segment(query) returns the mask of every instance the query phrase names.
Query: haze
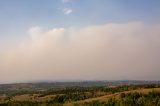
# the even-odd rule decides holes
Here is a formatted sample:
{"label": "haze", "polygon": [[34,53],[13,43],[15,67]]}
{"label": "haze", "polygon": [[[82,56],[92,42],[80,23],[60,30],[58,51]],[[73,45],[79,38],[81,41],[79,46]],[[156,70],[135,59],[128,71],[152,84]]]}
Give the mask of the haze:
{"label": "haze", "polygon": [[56,0],[26,0],[28,1],[16,0],[12,1],[8,0],[0,1],[0,56],[0,83],[46,80],[51,80],[53,81],[62,80],[122,80],[126,79],[133,80],[160,80],[160,13],[159,0],[140,0],[129,1],[123,0]]}

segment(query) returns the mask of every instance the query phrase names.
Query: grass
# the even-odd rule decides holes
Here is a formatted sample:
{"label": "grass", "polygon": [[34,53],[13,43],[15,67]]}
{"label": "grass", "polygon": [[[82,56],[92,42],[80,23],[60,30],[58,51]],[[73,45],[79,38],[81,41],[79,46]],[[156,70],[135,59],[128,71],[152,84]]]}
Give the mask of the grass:
{"label": "grass", "polygon": [[120,94],[122,93],[137,92],[141,93],[146,94],[152,91],[156,91],[160,92],[160,88],[155,88],[143,89],[145,88],[142,89],[134,90],[121,92],[113,94],[111,94],[99,97],[93,98],[91,98],[87,99],[74,102],[69,103],[65,103],[64,106],[73,106],[77,105],[80,106],[84,104],[85,103],[93,102],[94,101],[104,102],[108,100],[108,99],[113,97],[118,98],[119,98]]}
{"label": "grass", "polygon": [[[73,106],[77,105],[80,106],[86,103],[93,102],[93,101],[106,102],[108,99],[113,97],[118,99],[119,98],[121,93],[125,93],[136,92],[146,94],[149,92],[153,91],[157,91],[160,92],[160,88],[137,88],[136,90],[132,90],[120,92],[112,94],[110,93],[112,92],[105,92],[99,91],[95,91],[94,94],[96,94],[97,97],[90,98],[82,100],[76,101],[67,100],[63,105],[66,106]],[[20,95],[14,96],[10,98],[7,99],[9,100],[5,100],[5,97],[0,97],[0,103],[3,103],[9,101],[18,101],[22,102],[24,101],[28,102],[26,101],[37,102],[44,102],[52,100],[57,96],[55,95],[64,95],[62,94],[56,94],[54,95],[50,94],[46,95],[34,94],[24,94]],[[83,92],[87,95],[91,95],[91,92],[87,92],[89,91],[85,92]]]}

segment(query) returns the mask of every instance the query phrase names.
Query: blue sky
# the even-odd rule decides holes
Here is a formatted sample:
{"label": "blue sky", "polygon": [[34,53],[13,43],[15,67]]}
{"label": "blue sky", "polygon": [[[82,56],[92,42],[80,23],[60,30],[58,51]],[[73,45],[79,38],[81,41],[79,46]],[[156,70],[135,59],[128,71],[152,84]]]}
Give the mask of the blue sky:
{"label": "blue sky", "polygon": [[89,80],[115,80],[121,79],[160,80],[160,25],[160,0],[0,0],[0,83],[33,80],[59,80],[63,79],[72,80],[76,79]]}
{"label": "blue sky", "polygon": [[[159,14],[160,8],[160,1],[158,0],[69,0],[69,2],[65,2],[65,3],[60,0],[1,0],[0,3],[0,27],[1,37],[7,36],[11,36],[15,33],[17,34],[21,32],[24,33],[25,30],[30,27],[38,25],[38,26],[49,27],[61,27],[84,26],[101,24],[108,23],[122,23],[129,22],[138,21],[146,23],[159,23],[160,19],[160,12]],[[65,8],[72,9],[73,12],[67,15],[61,11]]]}

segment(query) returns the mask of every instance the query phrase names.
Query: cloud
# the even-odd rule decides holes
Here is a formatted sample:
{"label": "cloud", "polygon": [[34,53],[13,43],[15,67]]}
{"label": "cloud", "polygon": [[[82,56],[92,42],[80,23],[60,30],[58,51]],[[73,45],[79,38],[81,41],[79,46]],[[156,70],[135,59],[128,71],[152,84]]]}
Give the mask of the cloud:
{"label": "cloud", "polygon": [[160,25],[146,25],[142,23],[136,22],[138,23],[133,22],[133,23],[118,24],[114,23],[84,27],[79,29],[75,28],[55,28],[47,30],[42,29],[38,26],[30,28],[29,33],[30,40],[25,42],[20,43],[19,45],[7,50],[5,49],[1,49],[0,56],[0,81],[3,82],[15,81],[36,80],[50,80],[69,79],[67,80],[76,79],[82,79],[87,80],[96,79],[100,80],[115,79],[137,79],[160,80],[160,55],[159,57],[160,51]]}
{"label": "cloud", "polygon": [[64,14],[68,15],[72,13],[74,11],[72,9],[68,8],[64,8],[63,10]]}

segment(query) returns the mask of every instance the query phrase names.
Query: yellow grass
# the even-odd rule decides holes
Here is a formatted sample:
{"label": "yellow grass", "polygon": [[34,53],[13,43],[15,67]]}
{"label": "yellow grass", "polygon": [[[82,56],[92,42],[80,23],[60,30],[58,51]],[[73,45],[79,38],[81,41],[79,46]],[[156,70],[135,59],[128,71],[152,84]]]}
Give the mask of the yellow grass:
{"label": "yellow grass", "polygon": [[160,93],[160,88],[152,88],[148,89],[141,89],[129,91],[126,91],[113,94],[102,96],[101,97],[91,98],[87,99],[74,102],[69,103],[65,103],[64,106],[74,106],[74,104],[82,105],[83,104],[87,102],[91,102],[96,101],[104,102],[108,100],[109,98],[114,97],[118,98],[121,93],[122,93],[137,92],[146,94],[152,91],[159,91]]}
{"label": "yellow grass", "polygon": [[[142,88],[144,89],[140,89],[128,91],[121,92],[113,94],[109,94],[102,92],[95,92],[100,95],[105,95],[103,96],[92,98],[87,99],[74,102],[67,102],[63,105],[66,106],[74,106],[74,104],[78,104],[79,106],[84,104],[86,102],[90,102],[97,101],[104,102],[108,100],[108,99],[112,97],[119,98],[119,95],[122,93],[137,92],[147,94],[148,92],[155,91],[159,91],[160,93],[160,88],[152,88],[146,89]],[[24,94],[26,95],[22,95],[16,96],[11,98],[11,101],[41,101],[41,102],[53,99],[56,95],[47,95],[43,97],[39,97],[39,95],[37,94],[30,95],[28,94]],[[4,102],[4,98],[0,97],[0,102]]]}
{"label": "yellow grass", "polygon": [[22,95],[16,96],[11,99],[13,101],[41,101],[41,102],[53,99],[56,95],[48,95],[43,97],[39,97],[39,95],[37,94],[32,95],[26,94],[27,95]]}

